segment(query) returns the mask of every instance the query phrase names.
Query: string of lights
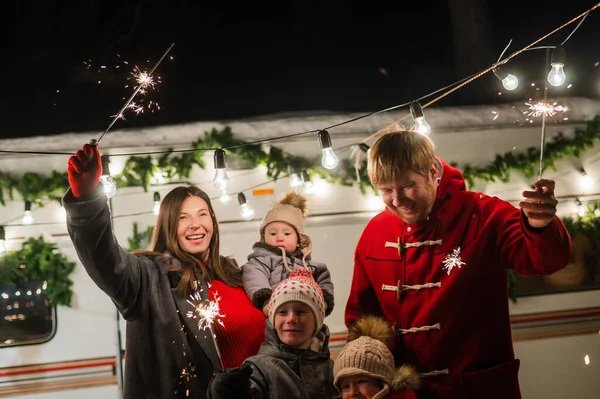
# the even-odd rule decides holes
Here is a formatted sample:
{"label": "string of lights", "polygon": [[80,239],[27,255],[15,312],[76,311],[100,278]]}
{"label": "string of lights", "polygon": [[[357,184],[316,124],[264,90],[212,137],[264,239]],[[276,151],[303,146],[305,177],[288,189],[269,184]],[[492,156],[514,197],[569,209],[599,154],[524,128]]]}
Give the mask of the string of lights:
{"label": "string of lights", "polygon": [[[514,52],[502,60],[497,62],[480,72],[475,74],[464,81],[451,88],[444,93],[423,105],[422,108],[426,108],[444,98],[452,93],[493,70],[501,65],[505,64],[510,60],[533,47],[542,41],[580,19],[586,18],[588,14],[600,6],[600,2],[589,9],[575,17],[548,33],[544,35],[528,45]],[[408,117],[408,114],[403,117],[398,119],[384,128],[362,140],[361,142],[364,143],[379,136],[388,129],[392,127]],[[576,31],[580,24],[579,24],[567,39]],[[562,48],[560,45],[558,48]],[[560,84],[556,84],[557,87]]]}
{"label": "string of lights", "polygon": [[[562,203],[571,201],[577,204],[578,208],[578,212],[580,216],[584,216],[581,212],[581,208],[587,204],[591,204],[597,202],[600,198],[600,192],[591,193],[559,196],[555,198]],[[150,210],[131,213],[126,213],[113,216],[113,219],[119,219],[157,214],[156,210],[152,209]],[[42,222],[36,222],[34,221],[26,226],[52,226],[65,225],[64,221]],[[15,218],[0,225],[0,236],[1,238],[3,229],[7,227],[23,227],[23,223],[14,223]],[[512,203],[516,203],[523,200],[521,199],[508,199],[507,202]],[[245,221],[252,220],[254,216],[253,212],[251,217],[241,217]],[[353,212],[344,212],[344,214],[353,213],[361,213],[367,210],[360,210]],[[236,195],[244,194],[244,192],[250,190],[249,188],[240,192]],[[215,200],[220,197],[212,198],[210,200]],[[314,216],[320,216],[315,214]]]}
{"label": "string of lights", "polygon": [[[485,69],[420,97],[413,101],[406,102],[379,110],[366,113],[321,129],[314,129],[280,136],[270,137],[223,147],[219,149],[234,149],[247,146],[272,142],[279,140],[327,131],[368,117],[398,109],[409,107],[416,110],[418,115],[422,114],[422,110],[432,105],[447,96],[491,71],[498,68],[522,53],[527,51],[548,48],[556,49],[564,45],[581,25],[590,13],[600,7],[600,2],[587,10],[524,47],[501,59],[502,55],[506,52],[512,42],[512,39],[502,53],[498,61]],[[570,25],[579,20],[578,24],[562,43],[558,46],[545,46],[533,47],[537,44]],[[156,155],[176,152],[177,153],[208,151],[215,151],[219,148],[190,148],[188,149],[111,154],[111,156]],[[72,152],[64,151],[30,151],[0,150],[0,154],[57,155],[72,155]],[[367,143],[409,116],[405,115],[377,132],[352,145],[356,145],[360,143]],[[441,92],[445,92],[422,105],[419,104],[426,99],[431,97]],[[162,60],[174,44],[163,54]],[[108,129],[99,137],[102,138]],[[418,112],[420,106],[421,112]]]}
{"label": "string of lights", "polygon": [[[564,65],[562,53],[562,45],[567,42],[581,25],[590,12],[600,7],[600,2],[584,12],[524,47],[502,59],[503,54],[507,51],[512,41],[506,46],[497,62],[484,70],[427,94],[415,100],[358,116],[322,129],[317,129],[240,143],[220,148],[195,148],[163,151],[135,152],[110,155],[112,156],[153,155],[181,152],[214,151],[214,159],[215,175],[212,182],[221,193],[220,200],[225,201],[229,199],[229,178],[226,173],[225,149],[231,150],[246,146],[255,145],[298,136],[316,133],[322,152],[322,166],[328,169],[334,169],[338,164],[338,160],[334,150],[329,130],[373,115],[403,108],[408,106],[414,122],[413,128],[422,134],[429,135],[432,129],[424,118],[423,109],[430,106],[445,97],[491,71],[497,70],[500,65],[504,65],[513,58],[526,51],[543,48],[553,48],[552,67],[556,70],[555,63]],[[292,173],[258,184],[236,193],[243,212],[248,205],[243,192],[264,185],[284,177],[289,177],[296,182],[297,186],[311,186],[310,177],[306,171]],[[559,46],[534,47],[540,42],[578,20],[579,24],[575,28]],[[149,74],[142,78],[134,93],[128,100],[98,141],[103,138],[142,87],[173,45],[172,43]],[[103,157],[104,171],[101,181],[109,199],[116,193],[116,187],[111,177],[107,155]],[[1,154],[54,155],[71,155],[71,152],[55,151],[22,151],[0,150]],[[382,129],[357,143],[337,149],[341,150],[353,147],[359,148],[365,153],[368,149],[366,142],[379,135],[386,129]],[[31,215],[31,202],[27,201],[25,205],[25,216],[22,224],[34,224]],[[246,211],[244,219],[249,220],[254,216],[254,212]],[[548,79],[552,85],[552,79],[556,80],[563,77],[548,74]],[[389,127],[408,117],[406,115],[387,126]],[[421,102],[436,95],[436,97],[421,106]],[[116,217],[136,216],[134,215],[120,215]],[[150,212],[141,212],[140,215]],[[3,224],[8,227],[12,224]]]}

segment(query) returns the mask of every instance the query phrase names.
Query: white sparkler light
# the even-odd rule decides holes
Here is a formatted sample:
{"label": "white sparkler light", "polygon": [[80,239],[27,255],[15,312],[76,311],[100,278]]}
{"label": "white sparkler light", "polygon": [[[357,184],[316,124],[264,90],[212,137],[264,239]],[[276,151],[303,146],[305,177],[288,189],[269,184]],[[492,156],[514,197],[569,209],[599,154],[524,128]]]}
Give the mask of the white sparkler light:
{"label": "white sparkler light", "polygon": [[194,319],[198,319],[198,330],[204,330],[211,329],[213,324],[215,321],[224,327],[224,322],[220,319],[226,316],[220,313],[220,309],[219,304],[220,298],[215,292],[215,300],[211,301],[206,301],[202,299],[199,291],[197,291],[193,294],[189,296],[191,300],[186,300],[193,308],[193,310],[187,312],[186,317]]}
{"label": "white sparkler light", "polygon": [[141,91],[147,88],[154,88],[154,87],[156,83],[153,78],[152,76],[151,76],[146,72],[140,70],[138,66],[135,66],[134,70],[131,74],[136,80],[138,84],[143,88],[139,91]]}
{"label": "white sparkler light", "polygon": [[549,103],[539,102],[534,104],[530,103],[525,103],[525,105],[529,106],[529,111],[528,116],[535,117],[539,117],[544,115],[547,117],[553,116],[560,112],[563,113],[568,111],[568,107],[560,105],[556,103],[551,104]]}

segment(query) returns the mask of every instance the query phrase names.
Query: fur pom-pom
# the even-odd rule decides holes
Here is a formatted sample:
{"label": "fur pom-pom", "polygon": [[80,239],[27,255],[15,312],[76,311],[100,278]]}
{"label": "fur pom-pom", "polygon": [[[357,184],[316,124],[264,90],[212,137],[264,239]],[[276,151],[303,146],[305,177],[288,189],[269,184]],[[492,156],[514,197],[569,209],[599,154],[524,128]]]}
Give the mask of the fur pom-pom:
{"label": "fur pom-pom", "polygon": [[348,342],[349,342],[362,336],[367,336],[382,342],[387,346],[389,346],[389,338],[390,340],[392,330],[390,324],[384,319],[380,317],[370,315],[361,318],[356,321],[349,330],[348,337]]}
{"label": "fur pom-pom", "polygon": [[323,296],[326,306],[325,312],[325,316],[329,316],[331,313],[334,307],[335,303],[334,297],[330,292],[323,290],[322,289]]}
{"label": "fur pom-pom", "polygon": [[420,378],[414,367],[409,365],[403,365],[396,369],[394,377],[391,383],[391,387],[393,392],[399,392],[406,389],[413,390],[417,390],[420,386]]}
{"label": "fur pom-pom", "polygon": [[300,194],[294,191],[290,191],[283,196],[279,201],[280,204],[285,205],[290,205],[295,207],[301,210],[303,216],[306,217],[308,213],[308,202],[307,198]]}
{"label": "fur pom-pom", "polygon": [[272,292],[273,291],[269,288],[262,288],[258,290],[252,295],[252,296],[251,300],[253,305],[258,309],[262,311],[264,306],[267,304],[271,296]]}

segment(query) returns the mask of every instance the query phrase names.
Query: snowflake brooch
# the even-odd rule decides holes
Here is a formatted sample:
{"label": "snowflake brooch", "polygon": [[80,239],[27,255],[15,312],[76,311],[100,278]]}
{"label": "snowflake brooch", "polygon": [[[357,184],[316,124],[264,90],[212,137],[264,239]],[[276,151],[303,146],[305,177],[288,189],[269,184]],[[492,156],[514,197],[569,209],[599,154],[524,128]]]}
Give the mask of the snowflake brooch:
{"label": "snowflake brooch", "polygon": [[452,254],[448,254],[443,261],[443,270],[446,270],[448,275],[450,275],[450,272],[456,267],[460,268],[467,263],[462,261],[460,254],[461,249],[459,247],[453,250]]}

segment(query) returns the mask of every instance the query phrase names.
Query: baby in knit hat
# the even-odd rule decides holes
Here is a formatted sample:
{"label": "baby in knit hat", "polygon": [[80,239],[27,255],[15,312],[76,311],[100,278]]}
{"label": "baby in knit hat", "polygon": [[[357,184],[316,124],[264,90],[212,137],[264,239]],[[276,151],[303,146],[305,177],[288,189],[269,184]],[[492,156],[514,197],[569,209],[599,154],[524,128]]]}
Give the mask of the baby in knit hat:
{"label": "baby in knit hat", "polygon": [[322,292],[309,270],[302,268],[291,272],[288,278],[280,282],[274,289],[267,306],[268,319],[266,324],[265,339],[258,354],[247,359],[239,369],[230,369],[216,374],[208,389],[208,397],[216,399],[227,398],[299,398],[332,399],[336,393],[333,383],[333,364],[328,347],[329,335],[328,327],[323,322],[325,315],[325,303]]}
{"label": "baby in knit hat", "polygon": [[326,316],[330,314],[334,306],[334,298],[333,285],[328,268],[324,263],[314,261],[311,256],[312,244],[310,237],[304,232],[304,222],[307,212],[307,198],[294,191],[289,191],[268,211],[259,228],[260,240],[253,245],[253,251],[248,257],[248,262],[242,266],[244,289],[254,305],[266,314],[266,306],[271,296],[273,288],[280,282],[288,277],[293,270],[304,269],[309,270],[322,291],[326,306],[325,311]]}
{"label": "baby in knit hat", "polygon": [[394,398],[416,398],[414,391],[420,384],[419,376],[411,365],[403,365],[396,369],[393,356],[388,347],[392,329],[389,323],[380,317],[368,316],[358,319],[349,332],[348,342],[342,349],[334,363],[334,384],[343,399],[355,398],[364,399],[379,399],[394,396]]}

